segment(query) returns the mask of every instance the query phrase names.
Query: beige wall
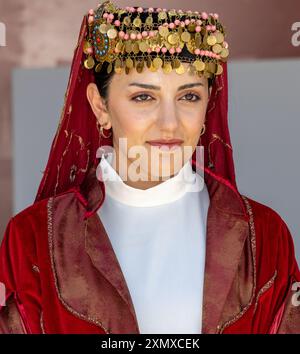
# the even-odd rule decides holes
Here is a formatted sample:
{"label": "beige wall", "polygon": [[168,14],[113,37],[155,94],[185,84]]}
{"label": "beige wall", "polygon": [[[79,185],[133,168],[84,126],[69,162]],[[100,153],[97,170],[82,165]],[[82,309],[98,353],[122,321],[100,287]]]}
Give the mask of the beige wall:
{"label": "beige wall", "polygon": [[[90,8],[96,8],[97,2],[93,0],[51,0],[47,1],[37,0],[16,0],[8,1],[0,0],[0,22],[5,23],[7,30],[7,47],[0,47],[0,183],[0,234],[1,236],[12,212],[12,165],[13,154],[11,148],[12,137],[11,132],[11,75],[13,67],[53,67],[70,63],[83,14]],[[204,0],[200,1],[193,0],[179,1],[181,0],[125,1],[120,0],[115,2],[122,6],[130,5],[153,6],[188,9],[218,13],[226,27],[231,50],[231,58],[267,58],[300,57],[300,47],[292,47],[291,42],[291,29],[292,23],[300,21],[300,0],[288,0],[284,2],[280,0]]]}

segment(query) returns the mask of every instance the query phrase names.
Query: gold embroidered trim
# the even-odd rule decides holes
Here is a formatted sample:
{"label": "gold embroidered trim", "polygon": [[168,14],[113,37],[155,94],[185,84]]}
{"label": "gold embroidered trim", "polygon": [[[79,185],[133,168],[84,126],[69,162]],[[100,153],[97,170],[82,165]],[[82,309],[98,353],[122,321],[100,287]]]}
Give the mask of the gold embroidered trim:
{"label": "gold embroidered trim", "polygon": [[277,271],[276,269],[273,275],[268,282],[267,281],[259,291],[256,297],[256,300],[254,310],[254,314],[257,308],[258,302],[258,301],[262,294],[270,288],[273,284],[277,276]]}
{"label": "gold embroidered trim", "polygon": [[222,326],[220,325],[217,326],[217,333],[222,333],[226,327],[230,326],[243,316],[244,314],[249,308],[253,302],[255,297],[256,287],[256,235],[254,221],[253,213],[252,208],[248,200],[245,196],[241,195],[245,203],[247,210],[248,213],[250,217],[249,221],[250,231],[251,236],[250,239],[252,252],[253,268],[253,285],[252,294],[249,303],[243,307],[241,311],[236,315],[232,318],[223,324]]}
{"label": "gold embroidered trim", "polygon": [[78,312],[65,302],[60,293],[55,265],[54,259],[53,244],[53,206],[54,198],[52,197],[48,199],[47,205],[48,227],[48,241],[50,256],[52,272],[53,272],[54,282],[57,294],[59,299],[63,305],[70,313],[79,318],[86,321],[96,325],[103,329],[104,330],[106,334],[110,334],[109,330],[106,328],[104,326],[101,322],[95,319],[88,316],[86,316]]}
{"label": "gold embroidered trim", "polygon": [[40,318],[40,325],[42,332],[42,334],[46,334],[44,326],[43,315],[43,311],[41,311]]}

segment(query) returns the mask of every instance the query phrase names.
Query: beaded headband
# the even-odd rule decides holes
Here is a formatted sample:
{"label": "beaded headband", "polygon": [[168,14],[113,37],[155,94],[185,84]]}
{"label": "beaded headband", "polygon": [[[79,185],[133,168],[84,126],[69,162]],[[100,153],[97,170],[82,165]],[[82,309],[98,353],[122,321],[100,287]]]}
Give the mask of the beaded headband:
{"label": "beaded headband", "polygon": [[207,78],[212,78],[223,73],[223,68],[221,63],[226,61],[229,54],[228,44],[225,40],[225,31],[217,14],[196,11],[170,10],[158,8],[127,7],[123,9],[117,7],[110,1],[106,1],[95,10],[91,9],[88,14],[88,31],[83,50],[86,55],[84,63],[85,68],[94,70],[99,73],[106,62],[106,73],[114,72],[121,73],[125,71],[127,75],[134,67],[140,74],[146,65],[151,71],[157,71],[160,67],[165,73],[169,73],[174,69],[178,74],[182,74],[186,71],[183,62],[188,62],[188,72],[198,73],[199,77],[203,75]]}

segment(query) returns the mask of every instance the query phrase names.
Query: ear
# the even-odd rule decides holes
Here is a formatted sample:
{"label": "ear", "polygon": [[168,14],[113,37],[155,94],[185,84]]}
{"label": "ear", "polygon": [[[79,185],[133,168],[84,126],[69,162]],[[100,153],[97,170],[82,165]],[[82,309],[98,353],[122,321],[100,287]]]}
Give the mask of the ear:
{"label": "ear", "polygon": [[99,124],[105,126],[105,129],[109,129],[112,127],[109,113],[108,113],[106,105],[104,100],[99,93],[97,86],[95,83],[89,83],[87,87],[87,92],[86,90],[87,98],[88,100],[92,110],[96,117]]}

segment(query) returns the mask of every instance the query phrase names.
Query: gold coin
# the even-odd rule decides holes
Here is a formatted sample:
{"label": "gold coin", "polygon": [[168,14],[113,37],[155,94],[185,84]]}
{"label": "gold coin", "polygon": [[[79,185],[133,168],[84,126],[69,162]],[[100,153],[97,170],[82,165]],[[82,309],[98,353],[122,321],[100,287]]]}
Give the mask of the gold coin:
{"label": "gold coin", "polygon": [[167,37],[169,34],[169,29],[166,27],[162,26],[161,28],[160,26],[159,33],[162,37]]}
{"label": "gold coin", "polygon": [[177,68],[175,69],[177,74],[183,74],[185,71],[185,69],[183,65],[182,64]]}
{"label": "gold coin", "polygon": [[111,39],[113,39],[117,37],[117,31],[114,29],[109,29],[107,32],[107,36]]}
{"label": "gold coin", "polygon": [[196,69],[198,71],[203,71],[205,68],[205,64],[204,62],[200,60],[196,60],[193,64],[193,65]]}
{"label": "gold coin", "polygon": [[94,67],[95,63],[95,62],[92,56],[89,56],[84,62],[84,64],[85,68],[90,69],[92,69]]}
{"label": "gold coin", "polygon": [[131,24],[131,20],[129,16],[126,16],[123,21],[123,23],[127,26],[129,26]]}
{"label": "gold coin", "polygon": [[107,68],[107,72],[109,75],[112,71],[113,67],[112,63],[109,63],[108,67]]}
{"label": "gold coin", "polygon": [[222,50],[222,46],[221,45],[217,43],[218,44],[215,44],[212,48],[213,52],[217,54],[221,52]]}
{"label": "gold coin", "polygon": [[157,69],[154,65],[152,61],[150,68],[149,66],[149,70],[152,72],[156,72],[158,68]]}
{"label": "gold coin", "polygon": [[100,72],[103,64],[102,63],[98,63],[96,67],[95,66],[95,70],[98,74]]}
{"label": "gold coin", "polygon": [[148,48],[148,44],[144,41],[140,41],[142,42],[139,42],[139,48],[141,52],[146,52]]}
{"label": "gold coin", "polygon": [[134,19],[133,24],[135,27],[141,27],[142,22],[140,18],[138,17]]}
{"label": "gold coin", "polygon": [[99,29],[100,33],[104,34],[108,32],[107,31],[108,29],[106,24],[101,24],[99,27]]}
{"label": "gold coin", "polygon": [[191,36],[189,32],[186,31],[182,33],[181,36],[181,40],[184,42],[189,42],[191,38]]}
{"label": "gold coin", "polygon": [[152,64],[152,61],[150,56],[148,56],[147,59],[147,67],[150,68]]}
{"label": "gold coin", "polygon": [[129,74],[129,73],[131,69],[126,66],[125,69],[125,73],[128,74]]}
{"label": "gold coin", "polygon": [[136,65],[136,69],[138,73],[141,73],[143,70],[144,66],[144,62],[142,61],[138,61]]}
{"label": "gold coin", "polygon": [[152,16],[148,16],[146,19],[146,22],[145,20],[146,25],[147,25],[151,26],[153,23],[153,17]]}
{"label": "gold coin", "polygon": [[208,65],[209,72],[213,73],[213,75],[216,71],[217,67],[216,63],[212,62],[211,61]]}
{"label": "gold coin", "polygon": [[131,53],[132,49],[132,46],[131,41],[126,41],[125,48],[125,49],[127,53]]}
{"label": "gold coin", "polygon": [[176,69],[180,67],[181,66],[181,62],[177,57],[174,61],[174,68]]}
{"label": "gold coin", "polygon": [[227,48],[223,48],[220,54],[221,58],[227,58],[229,54],[229,50]]}
{"label": "gold coin", "polygon": [[217,39],[217,43],[221,44],[221,42],[222,44],[224,40],[224,36],[221,32],[217,32],[215,35]]}
{"label": "gold coin", "polygon": [[179,41],[179,37],[177,33],[172,33],[174,34],[170,34],[168,37],[168,41],[169,43],[174,45],[175,44]]}
{"label": "gold coin", "polygon": [[118,74],[121,74],[123,70],[123,68],[121,67],[117,67],[115,65],[114,69],[114,72]]}
{"label": "gold coin", "polygon": [[85,54],[89,54],[88,51],[88,49],[92,47],[91,43],[89,41],[85,41],[83,47],[83,51]]}
{"label": "gold coin", "polygon": [[212,46],[213,45],[217,43],[217,38],[213,35],[209,35],[207,38],[207,43]]}
{"label": "gold coin", "polygon": [[123,52],[123,50],[125,46],[123,42],[119,41],[116,45],[116,49],[121,52]]}
{"label": "gold coin", "polygon": [[193,42],[195,41],[190,41],[186,43],[186,46],[188,50],[191,54],[194,54],[195,46]]}
{"label": "gold coin", "polygon": [[132,59],[131,58],[127,58],[125,62],[126,63],[126,67],[131,69],[131,67],[132,69],[134,64]]}
{"label": "gold coin", "polygon": [[134,42],[132,48],[133,51],[136,55],[139,51],[139,43],[138,42]]}
{"label": "gold coin", "polygon": [[154,67],[158,69],[159,68],[162,66],[163,62],[161,58],[160,57],[156,57],[153,61],[153,63]]}
{"label": "gold coin", "polygon": [[218,64],[217,66],[217,70],[215,74],[217,75],[221,75],[223,73],[223,69],[222,65]]}
{"label": "gold coin", "polygon": [[187,71],[188,73],[193,74],[197,71],[196,70],[195,66],[190,64],[191,65],[188,65]]}
{"label": "gold coin", "polygon": [[172,66],[170,62],[165,62],[163,66],[163,69],[164,73],[168,74],[169,73],[172,71]]}
{"label": "gold coin", "polygon": [[167,18],[167,13],[164,11],[160,11],[162,12],[159,12],[158,18],[159,20],[163,20]]}
{"label": "gold coin", "polygon": [[197,33],[195,36],[195,44],[196,48],[200,48],[201,42],[202,44],[202,39],[201,34]]}
{"label": "gold coin", "polygon": [[115,68],[120,68],[122,64],[121,60],[119,59],[121,58],[117,58],[114,65],[115,65]]}

